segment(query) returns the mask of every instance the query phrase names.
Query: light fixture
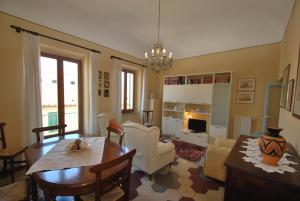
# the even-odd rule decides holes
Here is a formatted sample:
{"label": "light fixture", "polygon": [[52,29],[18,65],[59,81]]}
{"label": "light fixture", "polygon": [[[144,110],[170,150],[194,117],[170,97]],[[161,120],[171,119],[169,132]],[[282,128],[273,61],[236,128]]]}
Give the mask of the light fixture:
{"label": "light fixture", "polygon": [[166,49],[163,48],[163,44],[160,40],[160,10],[161,0],[159,0],[159,5],[158,24],[158,31],[157,33],[158,37],[157,42],[154,43],[154,47],[151,51],[151,55],[148,55],[147,51],[146,53],[145,51],[146,66],[154,71],[158,72],[162,70],[166,69],[172,66],[173,61],[172,56],[172,52],[171,52],[168,54],[167,55]]}

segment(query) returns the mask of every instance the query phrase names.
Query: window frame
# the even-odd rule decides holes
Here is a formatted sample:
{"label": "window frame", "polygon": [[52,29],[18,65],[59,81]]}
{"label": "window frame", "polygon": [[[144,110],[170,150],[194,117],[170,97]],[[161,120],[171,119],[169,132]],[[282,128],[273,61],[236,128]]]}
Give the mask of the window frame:
{"label": "window frame", "polygon": [[[136,82],[135,84],[136,75],[135,71],[130,70],[126,69],[122,69],[122,72],[124,72],[124,89],[121,90],[124,90],[124,100],[123,98],[124,104],[124,110],[123,108],[122,113],[133,113],[135,110],[135,96]],[[133,74],[133,109],[129,109],[125,108],[127,107],[127,73]]]}
{"label": "window frame", "polygon": [[[66,136],[68,134],[75,134],[79,133],[80,135],[84,134],[82,132],[83,125],[82,127],[83,122],[82,113],[83,115],[82,98],[82,94],[83,90],[82,89],[83,85],[82,78],[82,71],[83,73],[82,66],[82,62],[81,60],[63,56],[56,54],[41,52],[40,57],[45,57],[52,58],[57,60],[57,74],[58,104],[58,124],[61,124],[60,125],[65,123],[64,112],[64,83],[63,62],[63,61],[67,61],[75,63],[77,63],[78,67],[78,118],[78,130],[65,132]],[[56,135],[51,135],[49,136],[44,136],[45,139],[52,137]]]}

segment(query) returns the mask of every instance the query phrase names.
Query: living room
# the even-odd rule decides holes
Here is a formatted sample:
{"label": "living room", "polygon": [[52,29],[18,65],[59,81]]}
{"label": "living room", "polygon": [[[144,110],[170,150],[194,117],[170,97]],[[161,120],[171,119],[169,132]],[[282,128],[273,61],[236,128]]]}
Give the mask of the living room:
{"label": "living room", "polygon": [[[0,122],[4,122],[6,143],[9,149],[29,148],[23,152],[28,165],[28,155],[37,137],[32,133],[33,128],[66,124],[62,131],[72,135],[77,133],[85,137],[107,137],[109,122],[122,130],[120,144],[136,151],[133,161],[129,196],[129,200],[241,200],[241,196],[250,196],[242,200],[261,200],[269,196],[264,194],[273,182],[278,192],[292,200],[299,200],[300,178],[299,167],[300,139],[296,134],[299,129],[300,79],[299,71],[300,39],[300,2],[296,0],[280,1],[249,1],[241,2],[234,0],[225,3],[221,1],[210,2],[205,0],[198,2],[192,0],[187,3],[165,0],[138,2],[87,2],[75,1],[39,2],[32,0],[26,2],[2,0],[0,4],[0,72],[0,87],[2,94],[0,102]],[[236,159],[227,158],[240,138],[246,135],[257,139],[264,135],[268,126],[284,129],[279,133],[288,143],[288,149],[297,159],[291,160],[288,170],[274,170],[270,173],[242,159],[262,180],[256,181],[243,171],[235,174],[244,176],[245,180],[231,176],[237,166]],[[38,46],[41,71],[41,77],[28,76],[26,68],[27,55],[24,35],[35,36]],[[137,159],[143,151],[148,150],[146,145],[156,140],[170,155],[147,164]],[[166,69],[154,69],[151,63],[153,43],[161,40],[166,49],[161,49],[168,65]],[[0,176],[0,189],[23,180],[27,170],[16,165],[15,182],[11,182],[10,169]],[[57,193],[57,200],[83,199],[72,193]],[[35,172],[27,176],[32,200],[34,182]],[[226,86],[226,95],[216,97],[218,86]],[[68,65],[75,70],[66,76],[62,75]],[[48,68],[53,60],[57,61],[57,70]],[[139,137],[148,132],[153,132],[156,137]],[[39,179],[35,178],[40,189],[47,191]],[[112,141],[119,142],[119,135],[111,134]],[[256,191],[264,187],[263,196]],[[243,89],[243,83],[250,85],[249,89]],[[227,144],[218,149],[214,144]],[[54,133],[48,131],[44,140]],[[279,200],[283,199],[277,194],[273,194]],[[249,187],[257,184],[257,190]],[[64,79],[70,85],[64,86]],[[224,153],[221,157],[218,152]],[[198,130],[200,124],[204,125]]]}

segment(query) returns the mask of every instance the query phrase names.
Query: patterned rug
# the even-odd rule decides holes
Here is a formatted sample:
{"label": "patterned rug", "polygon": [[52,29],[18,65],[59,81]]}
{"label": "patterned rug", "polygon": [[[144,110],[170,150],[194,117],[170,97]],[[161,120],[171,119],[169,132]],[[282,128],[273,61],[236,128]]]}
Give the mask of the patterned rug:
{"label": "patterned rug", "polygon": [[205,154],[205,150],[207,150],[203,147],[199,146],[193,144],[178,140],[173,139],[172,141],[175,145],[176,155],[181,158],[196,162],[200,161]]}
{"label": "patterned rug", "polygon": [[150,181],[148,176],[144,173],[138,170],[133,169],[131,180],[130,200],[137,201],[222,201],[224,194],[224,188],[222,183],[212,179],[208,178],[203,175],[203,160],[197,163],[193,162],[180,158],[176,158],[171,167],[167,167],[155,173],[151,181]]}

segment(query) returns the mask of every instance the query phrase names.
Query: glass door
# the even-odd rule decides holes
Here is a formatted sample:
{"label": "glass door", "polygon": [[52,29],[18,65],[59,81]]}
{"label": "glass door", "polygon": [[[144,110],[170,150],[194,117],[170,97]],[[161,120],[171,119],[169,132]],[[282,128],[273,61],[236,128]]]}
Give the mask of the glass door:
{"label": "glass door", "polygon": [[[43,123],[43,127],[52,126],[60,124],[67,124],[66,133],[80,133],[81,129],[81,109],[80,104],[81,84],[80,80],[81,70],[81,64],[79,60],[75,60],[70,58],[61,57],[56,55],[52,55],[43,53],[41,57],[41,85],[42,107]],[[45,136],[58,133],[55,131],[51,131],[54,133],[45,133]]]}

